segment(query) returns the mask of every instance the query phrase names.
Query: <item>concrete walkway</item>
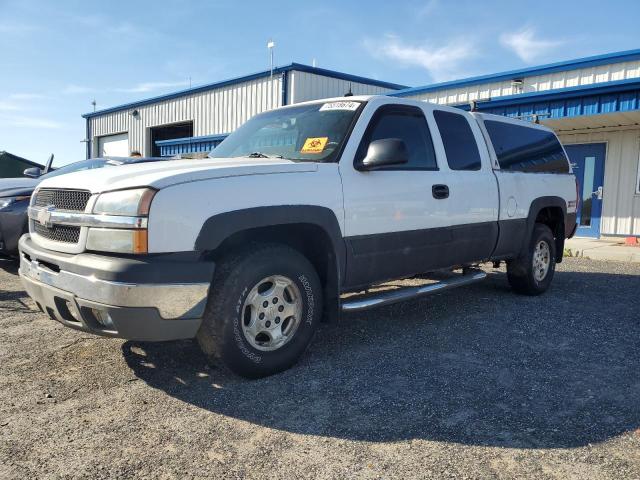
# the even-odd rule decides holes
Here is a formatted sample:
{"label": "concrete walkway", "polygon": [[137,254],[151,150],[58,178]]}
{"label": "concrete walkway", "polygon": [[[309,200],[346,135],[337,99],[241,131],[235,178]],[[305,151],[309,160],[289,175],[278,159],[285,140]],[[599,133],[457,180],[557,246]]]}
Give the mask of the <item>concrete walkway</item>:
{"label": "concrete walkway", "polygon": [[610,260],[640,263],[640,246],[627,246],[619,242],[608,240],[585,238],[573,238],[565,241],[565,254],[570,250],[570,256],[575,257],[586,257],[596,260]]}

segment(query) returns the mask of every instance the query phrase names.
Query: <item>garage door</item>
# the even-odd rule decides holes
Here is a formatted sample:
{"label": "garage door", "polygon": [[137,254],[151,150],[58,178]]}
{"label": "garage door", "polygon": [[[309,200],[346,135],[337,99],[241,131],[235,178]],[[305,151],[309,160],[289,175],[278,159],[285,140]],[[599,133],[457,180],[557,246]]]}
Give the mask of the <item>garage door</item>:
{"label": "garage door", "polygon": [[128,137],[127,133],[121,134],[99,137],[98,142],[98,156],[103,157],[108,156],[121,157],[125,157],[129,156]]}

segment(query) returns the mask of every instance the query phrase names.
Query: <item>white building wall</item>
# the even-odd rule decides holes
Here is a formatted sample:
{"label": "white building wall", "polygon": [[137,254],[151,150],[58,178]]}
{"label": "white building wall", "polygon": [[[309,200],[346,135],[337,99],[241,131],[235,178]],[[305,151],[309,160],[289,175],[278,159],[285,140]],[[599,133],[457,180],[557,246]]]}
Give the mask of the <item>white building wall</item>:
{"label": "white building wall", "polygon": [[640,78],[640,60],[628,62],[616,63],[580,69],[576,69],[542,75],[523,77],[523,87],[521,92],[515,91],[511,83],[511,79],[494,82],[483,83],[454,88],[447,88],[426,92],[421,92],[404,97],[419,100],[423,100],[440,104],[462,104],[474,100],[483,100],[522,93],[540,92],[548,90],[613,81],[635,78]]}
{"label": "white building wall", "polygon": [[603,205],[601,220],[601,235],[640,235],[640,194],[636,193],[640,155],[640,128],[586,133],[562,134],[558,135],[564,144],[600,143],[607,143],[605,166]]}
{"label": "white building wall", "polygon": [[390,89],[374,85],[329,77],[307,72],[297,71],[290,71],[289,80],[288,103],[297,103],[324,98],[336,97],[345,95],[350,89],[354,95],[374,95],[388,93]]}
{"label": "white building wall", "polygon": [[[129,133],[129,151],[137,150],[146,155],[150,154],[149,127],[192,121],[194,125],[194,136],[210,135],[231,132],[255,114],[280,106],[282,75],[274,75],[273,79],[266,77],[172,99],[97,116],[90,119],[90,125],[93,144],[92,151],[94,156],[98,151],[98,137],[120,133]],[[135,118],[130,113],[137,109],[138,114]]]}
{"label": "white building wall", "polygon": [[[231,133],[255,114],[281,106],[282,92],[282,74],[275,74],[272,79],[268,76],[253,80],[166,100],[161,100],[156,103],[100,115],[90,119],[93,157],[98,154],[99,137],[128,132],[129,140],[129,151],[137,150],[148,156],[151,152],[149,129],[152,127],[190,121],[194,123],[194,136],[200,136]],[[351,89],[354,94],[381,94],[390,91],[388,88],[293,70],[288,72],[287,103],[291,104],[311,100],[344,95]],[[138,116],[134,117],[130,114],[134,110],[138,110]]]}

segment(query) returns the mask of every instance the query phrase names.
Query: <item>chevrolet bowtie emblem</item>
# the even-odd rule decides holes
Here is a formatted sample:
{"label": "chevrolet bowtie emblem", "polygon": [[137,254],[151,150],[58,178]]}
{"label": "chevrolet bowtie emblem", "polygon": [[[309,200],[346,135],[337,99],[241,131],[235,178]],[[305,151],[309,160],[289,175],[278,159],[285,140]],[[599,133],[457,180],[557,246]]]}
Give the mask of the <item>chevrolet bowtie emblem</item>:
{"label": "chevrolet bowtie emblem", "polygon": [[52,210],[56,210],[54,205],[47,205],[38,211],[36,220],[42,225],[48,228],[52,227],[51,218]]}

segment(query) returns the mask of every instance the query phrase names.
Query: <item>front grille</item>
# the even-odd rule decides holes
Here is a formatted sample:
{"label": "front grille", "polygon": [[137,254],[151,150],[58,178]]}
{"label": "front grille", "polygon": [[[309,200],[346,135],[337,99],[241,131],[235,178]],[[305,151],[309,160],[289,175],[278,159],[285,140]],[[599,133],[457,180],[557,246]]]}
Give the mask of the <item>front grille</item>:
{"label": "front grille", "polygon": [[40,189],[37,194],[34,205],[37,206],[46,206],[53,205],[57,210],[78,211],[84,211],[91,196],[91,192],[84,190],[50,189]]}
{"label": "front grille", "polygon": [[58,225],[54,225],[49,229],[36,221],[34,224],[35,232],[39,235],[50,240],[66,243],[78,243],[80,232],[80,227],[74,226]]}

